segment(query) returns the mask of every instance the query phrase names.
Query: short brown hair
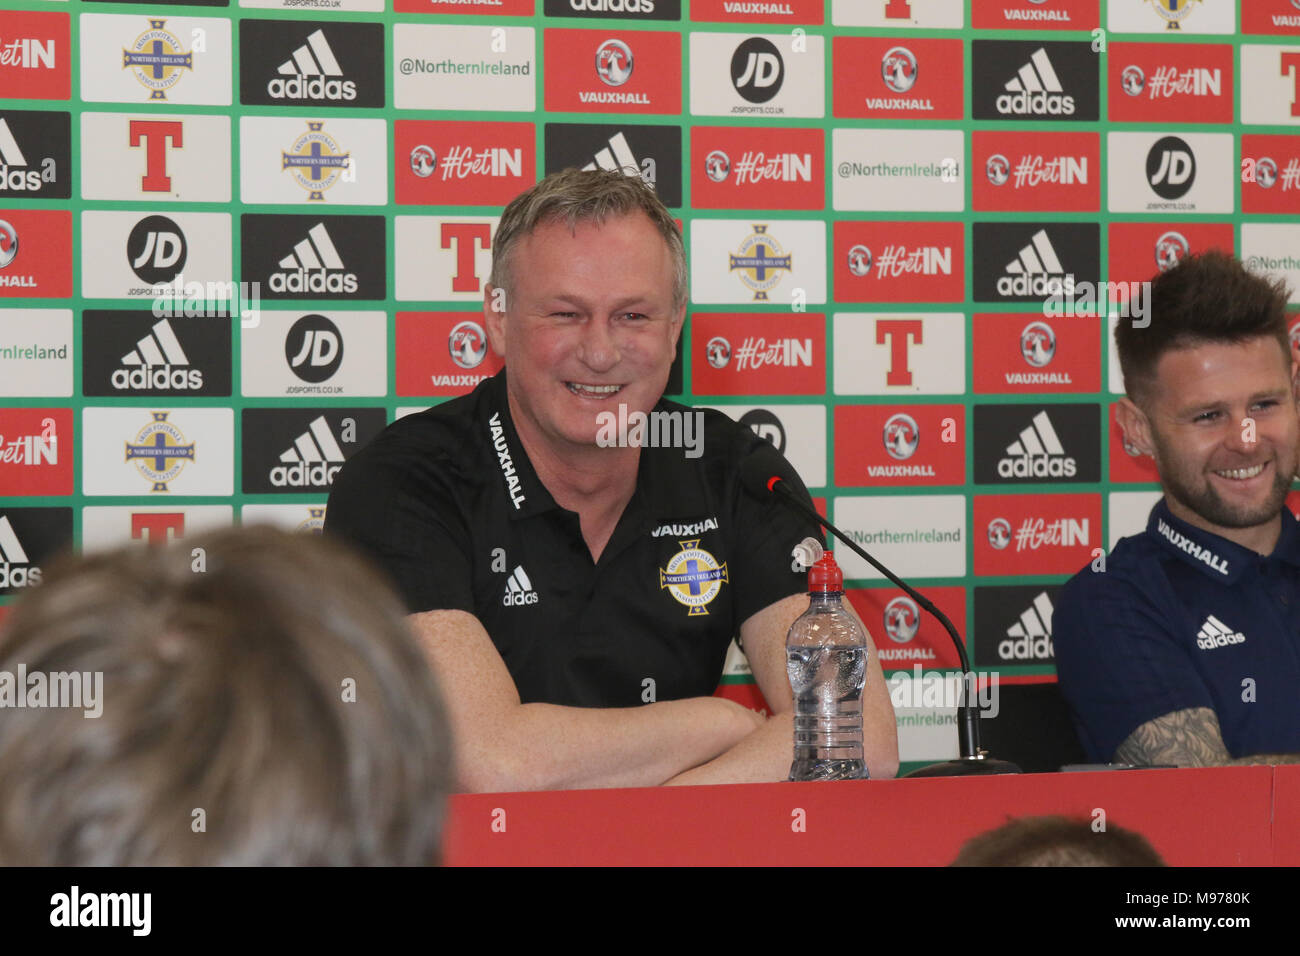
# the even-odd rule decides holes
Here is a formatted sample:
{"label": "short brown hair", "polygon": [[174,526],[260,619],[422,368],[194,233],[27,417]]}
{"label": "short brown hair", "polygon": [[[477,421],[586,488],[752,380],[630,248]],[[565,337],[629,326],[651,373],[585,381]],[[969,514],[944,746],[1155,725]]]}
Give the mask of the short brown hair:
{"label": "short brown hair", "polygon": [[1187,257],[1151,282],[1149,322],[1145,327],[1122,319],[1115,328],[1115,340],[1127,394],[1139,404],[1150,395],[1158,362],[1166,352],[1211,343],[1239,343],[1259,337],[1270,337],[1278,341],[1284,356],[1291,355],[1286,313],[1288,294],[1284,281],[1250,273],[1236,257],[1214,249]]}
{"label": "short brown hair", "polygon": [[612,217],[643,212],[664,238],[674,262],[673,307],[680,308],[688,299],[686,256],[681,233],[671,215],[651,187],[633,170],[583,170],[569,168],[548,176],[511,201],[504,209],[493,242],[493,256],[490,285],[512,292],[511,254],[517,242],[544,222],[563,221],[572,232],[580,222],[593,221],[601,225]]}
{"label": "short brown hair", "polygon": [[450,734],[438,687],[406,624],[402,604],[371,568],[336,542],[259,526],[195,535],[165,547],[136,545],[113,552],[66,559],[16,605],[0,630],[0,670],[102,673],[102,716],[87,718],[80,709],[0,709],[0,865],[400,865],[437,863],[445,798],[451,786]]}
{"label": "short brown hair", "polygon": [[1136,832],[1109,823],[1104,830],[1094,831],[1089,821],[1068,819],[1059,815],[1016,819],[971,839],[964,845],[951,865],[959,867],[974,866],[1165,866],[1164,861],[1145,838]]}

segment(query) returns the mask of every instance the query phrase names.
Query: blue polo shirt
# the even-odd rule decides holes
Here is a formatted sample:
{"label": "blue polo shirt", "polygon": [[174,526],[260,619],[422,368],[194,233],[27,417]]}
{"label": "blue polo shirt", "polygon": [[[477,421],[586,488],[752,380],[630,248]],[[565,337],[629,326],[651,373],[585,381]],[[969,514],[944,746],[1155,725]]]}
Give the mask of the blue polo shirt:
{"label": "blue polo shirt", "polygon": [[1085,568],[1063,587],[1053,617],[1053,638],[1060,685],[1072,711],[1080,740],[1094,762],[1110,762],[1117,747],[1140,725],[1171,712],[1205,706],[1216,711],[1225,743],[1232,756],[1300,752],[1300,529],[1290,511],[1283,508],[1281,533],[1272,554],[1265,556],[1174,518],[1163,499],[1152,510],[1145,533],[1122,539],[1107,557],[1104,572]]}

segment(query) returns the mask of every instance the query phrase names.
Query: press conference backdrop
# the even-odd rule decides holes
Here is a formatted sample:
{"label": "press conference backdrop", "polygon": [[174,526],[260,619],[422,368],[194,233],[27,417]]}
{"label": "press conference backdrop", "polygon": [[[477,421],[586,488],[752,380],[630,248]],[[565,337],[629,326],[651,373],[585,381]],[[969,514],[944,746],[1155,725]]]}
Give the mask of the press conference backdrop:
{"label": "press conference backdrop", "polygon": [[[1141,320],[1144,298],[1131,287],[1190,252],[1220,246],[1300,287],[1300,0],[434,0],[192,0],[168,3],[14,0],[0,15],[0,498],[0,603],[13,603],[60,548],[181,537],[203,527],[260,520],[315,531],[337,466],[397,416],[465,392],[498,369],[477,314],[501,206],[544,174],[567,166],[632,167],[681,219],[691,259],[691,309],[670,393],[726,411],[781,447],[838,524],[933,597],[965,633],[978,670],[998,673],[1002,692],[1052,681],[1052,611],[1060,583],[1142,525],[1157,492],[1149,462],[1123,453],[1111,410],[1121,386],[1108,332],[1114,321]],[[956,739],[939,674],[956,662],[942,631],[856,557],[839,554],[895,687],[904,762],[951,756]],[[742,659],[731,659],[723,691],[745,699],[754,693]],[[1034,727],[1050,716],[1035,704],[1014,718]]]}

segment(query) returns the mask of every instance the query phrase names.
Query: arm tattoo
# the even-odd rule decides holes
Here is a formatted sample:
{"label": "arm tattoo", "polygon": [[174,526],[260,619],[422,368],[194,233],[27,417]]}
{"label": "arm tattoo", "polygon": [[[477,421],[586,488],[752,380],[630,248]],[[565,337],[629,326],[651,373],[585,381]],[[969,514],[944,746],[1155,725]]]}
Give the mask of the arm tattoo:
{"label": "arm tattoo", "polygon": [[1141,725],[1117,748],[1112,760],[1136,765],[1173,764],[1182,767],[1237,765],[1267,765],[1300,763],[1300,754],[1259,754],[1233,759],[1224,744],[1217,716],[1211,708],[1191,708],[1164,715]]}

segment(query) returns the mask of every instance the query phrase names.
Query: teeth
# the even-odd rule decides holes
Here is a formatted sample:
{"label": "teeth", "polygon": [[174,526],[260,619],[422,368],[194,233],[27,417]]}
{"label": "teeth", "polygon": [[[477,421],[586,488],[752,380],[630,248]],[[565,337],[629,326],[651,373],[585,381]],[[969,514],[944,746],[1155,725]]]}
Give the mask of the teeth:
{"label": "teeth", "polygon": [[1257,475],[1264,469],[1264,463],[1248,468],[1217,471],[1216,474],[1225,477],[1233,479],[1247,479]]}
{"label": "teeth", "polygon": [[622,385],[590,385],[575,383],[566,383],[569,390],[575,394],[584,395],[611,395],[621,389]]}

